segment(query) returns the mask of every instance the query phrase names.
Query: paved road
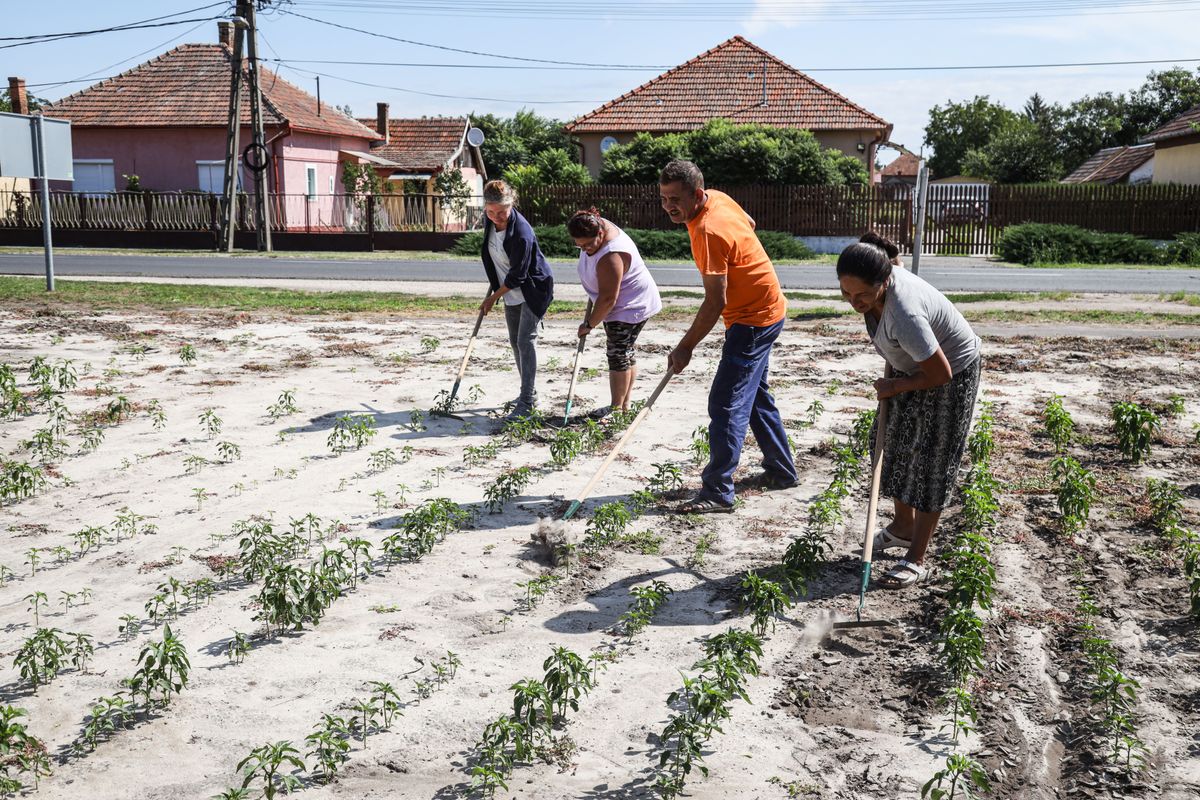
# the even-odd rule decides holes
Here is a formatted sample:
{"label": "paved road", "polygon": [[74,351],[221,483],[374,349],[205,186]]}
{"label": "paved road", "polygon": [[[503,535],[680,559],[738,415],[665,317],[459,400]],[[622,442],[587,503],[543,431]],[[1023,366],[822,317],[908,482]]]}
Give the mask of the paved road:
{"label": "paved road", "polygon": [[[56,274],[64,276],[114,276],[180,278],[253,278],[438,281],[477,283],[483,281],[482,268],[477,261],[325,260],[279,257],[76,255],[60,253],[55,256]],[[1025,269],[965,258],[929,257],[923,260],[920,275],[944,291],[1057,291],[1119,293],[1200,292],[1200,269],[1142,270]],[[782,284],[787,289],[828,290],[836,288],[832,265],[825,265],[777,266]],[[652,265],[651,270],[660,286],[700,287],[700,276],[692,264]],[[0,254],[0,275],[44,275],[44,263],[41,254]],[[563,282],[578,283],[573,262],[554,262],[556,277]]]}

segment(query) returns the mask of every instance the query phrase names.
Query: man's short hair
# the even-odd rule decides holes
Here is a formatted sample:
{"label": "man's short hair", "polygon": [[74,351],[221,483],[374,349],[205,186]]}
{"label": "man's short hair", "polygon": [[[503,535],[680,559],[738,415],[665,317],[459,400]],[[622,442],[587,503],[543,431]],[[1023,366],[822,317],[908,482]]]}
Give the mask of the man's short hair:
{"label": "man's short hair", "polygon": [[677,182],[681,183],[687,190],[693,192],[698,189],[704,189],[704,177],[702,172],[695,163],[688,160],[678,159],[670,162],[661,170],[659,181],[660,185],[664,185]]}

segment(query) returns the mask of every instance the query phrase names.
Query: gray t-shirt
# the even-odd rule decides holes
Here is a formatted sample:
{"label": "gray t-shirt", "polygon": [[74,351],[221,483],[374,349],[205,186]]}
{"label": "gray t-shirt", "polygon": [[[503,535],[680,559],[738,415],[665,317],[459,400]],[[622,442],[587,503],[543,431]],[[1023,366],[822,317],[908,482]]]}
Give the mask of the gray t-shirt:
{"label": "gray t-shirt", "polygon": [[919,369],[918,363],[933,356],[940,347],[946,356],[954,375],[973,364],[980,354],[980,340],[957,308],[939,291],[923,279],[904,269],[893,269],[887,288],[882,316],[877,325],[869,316],[865,317],[868,332],[876,349],[895,370],[911,375]]}

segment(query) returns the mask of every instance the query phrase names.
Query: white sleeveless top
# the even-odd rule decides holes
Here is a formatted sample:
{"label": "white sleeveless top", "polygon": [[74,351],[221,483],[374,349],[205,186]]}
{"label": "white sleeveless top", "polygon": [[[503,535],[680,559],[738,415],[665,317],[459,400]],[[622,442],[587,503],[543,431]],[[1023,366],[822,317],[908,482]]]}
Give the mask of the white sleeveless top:
{"label": "white sleeveless top", "polygon": [[578,267],[578,273],[582,285],[591,300],[595,302],[599,294],[599,284],[596,272],[597,263],[608,253],[626,253],[630,255],[630,263],[623,276],[619,286],[617,303],[604,321],[616,321],[635,324],[644,321],[663,309],[658,289],[633,240],[623,231],[613,226],[618,234],[591,255],[581,251]]}

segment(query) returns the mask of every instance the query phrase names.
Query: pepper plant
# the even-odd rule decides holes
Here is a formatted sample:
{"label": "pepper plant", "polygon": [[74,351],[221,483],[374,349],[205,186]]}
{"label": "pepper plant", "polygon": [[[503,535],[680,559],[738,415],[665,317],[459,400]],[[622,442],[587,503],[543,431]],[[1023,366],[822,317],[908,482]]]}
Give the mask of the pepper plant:
{"label": "pepper plant", "polygon": [[1112,417],[1119,450],[1132,463],[1140,463],[1150,452],[1153,439],[1160,431],[1161,425],[1158,417],[1153,410],[1131,401],[1122,401],[1115,404],[1112,409]]}
{"label": "pepper plant", "polygon": [[38,687],[52,681],[66,666],[71,647],[70,641],[62,636],[62,631],[56,628],[38,628],[34,634],[21,645],[17,652],[13,662],[23,680],[29,683],[36,693]]}
{"label": "pepper plant", "polygon": [[791,600],[780,585],[759,575],[754,571],[749,571],[741,583],[742,594],[740,600],[741,605],[753,615],[751,630],[755,635],[760,637],[766,634],[768,626],[773,630],[776,618],[782,615],[791,605]]}
{"label": "pepper plant", "polygon": [[310,747],[307,756],[315,760],[316,766],[314,772],[321,783],[328,784],[333,780],[342,765],[349,760],[350,742],[350,729],[343,717],[326,713],[305,740]]}
{"label": "pepper plant", "polygon": [[1056,394],[1052,394],[1045,404],[1042,411],[1042,418],[1046,432],[1054,445],[1056,453],[1064,453],[1069,445],[1075,433],[1075,424],[1070,414],[1062,404],[1063,396]]}
{"label": "pepper plant", "polygon": [[629,609],[619,618],[619,623],[626,637],[630,640],[644,629],[668,600],[673,591],[669,586],[662,581],[656,579],[651,585],[631,588],[630,593],[635,598]]}
{"label": "pepper plant", "polygon": [[[242,788],[248,788],[257,780],[264,800],[272,800],[281,789],[285,794],[301,787],[301,780],[294,772],[302,772],[307,768],[294,745],[288,741],[278,741],[262,745],[252,750],[250,754],[239,762],[236,769],[243,774]],[[289,768],[293,771],[284,772],[280,771]]]}
{"label": "pepper plant", "polygon": [[1071,534],[1079,531],[1087,524],[1092,504],[1097,498],[1095,476],[1071,456],[1062,455],[1055,458],[1051,463],[1051,476],[1057,485],[1056,496],[1064,533]]}
{"label": "pepper plant", "polygon": [[580,698],[589,693],[596,683],[596,666],[564,647],[556,647],[542,665],[545,672],[542,682],[549,698],[551,719],[561,721],[565,720],[567,709],[578,711]]}
{"label": "pepper plant", "polygon": [[492,513],[499,513],[507,502],[520,494],[529,484],[533,477],[533,469],[527,465],[502,472],[494,481],[485,488],[484,494],[487,506]]}
{"label": "pepper plant", "polygon": [[146,644],[139,656],[136,669],[132,677],[126,683],[134,697],[141,696],[147,708],[156,703],[164,707],[170,704],[171,698],[187,686],[190,664],[185,647],[167,624],[163,627],[163,640]]}

